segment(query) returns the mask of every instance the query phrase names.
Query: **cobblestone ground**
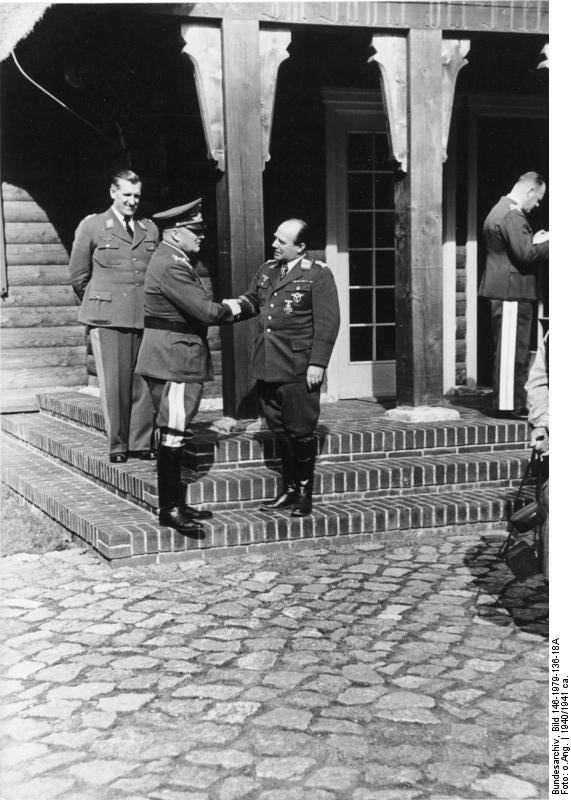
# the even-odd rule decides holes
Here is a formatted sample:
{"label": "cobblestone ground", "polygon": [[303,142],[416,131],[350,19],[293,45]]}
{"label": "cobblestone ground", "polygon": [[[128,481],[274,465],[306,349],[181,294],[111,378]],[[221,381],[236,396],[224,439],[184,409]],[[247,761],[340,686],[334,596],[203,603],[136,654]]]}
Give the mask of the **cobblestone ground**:
{"label": "cobblestone ground", "polygon": [[349,800],[547,798],[547,593],[540,577],[518,585],[495,556],[502,534],[474,533],[402,541],[398,546],[341,544],[269,556],[235,556],[208,562],[110,570],[91,554],[76,550],[39,556],[11,556],[3,559],[2,744],[2,800]]}

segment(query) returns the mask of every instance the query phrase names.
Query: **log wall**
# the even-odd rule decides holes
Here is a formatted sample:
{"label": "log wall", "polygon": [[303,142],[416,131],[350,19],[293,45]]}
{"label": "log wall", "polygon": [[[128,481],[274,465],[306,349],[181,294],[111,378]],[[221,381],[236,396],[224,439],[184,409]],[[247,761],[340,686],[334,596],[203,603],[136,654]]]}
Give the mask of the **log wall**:
{"label": "log wall", "polygon": [[2,183],[2,199],[4,216],[8,283],[8,292],[1,302],[0,329],[0,384],[3,410],[18,404],[17,398],[22,398],[23,405],[37,391],[51,388],[86,385],[87,381],[85,327],[77,323],[77,302],[69,282],[68,271],[68,254],[43,208],[23,188],[7,183]]}

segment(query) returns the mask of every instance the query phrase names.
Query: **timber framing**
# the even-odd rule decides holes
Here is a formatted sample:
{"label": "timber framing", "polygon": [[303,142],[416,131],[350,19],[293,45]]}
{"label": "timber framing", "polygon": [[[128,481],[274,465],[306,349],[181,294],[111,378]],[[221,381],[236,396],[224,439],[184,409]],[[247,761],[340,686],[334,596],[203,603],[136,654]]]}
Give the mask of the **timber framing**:
{"label": "timber framing", "polygon": [[189,18],[257,20],[261,23],[361,27],[399,29],[426,29],[459,32],[538,34],[548,35],[548,0],[484,0],[473,2],[454,0],[447,2],[386,2],[321,2],[227,3],[206,2],[190,4],[172,4],[150,5],[146,8],[152,13],[171,14]]}

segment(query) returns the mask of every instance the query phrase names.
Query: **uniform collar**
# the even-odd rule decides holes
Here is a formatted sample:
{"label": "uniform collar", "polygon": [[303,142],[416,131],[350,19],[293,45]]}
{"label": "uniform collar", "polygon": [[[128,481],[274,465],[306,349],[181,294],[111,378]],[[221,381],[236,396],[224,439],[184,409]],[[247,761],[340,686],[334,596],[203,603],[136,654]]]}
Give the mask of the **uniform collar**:
{"label": "uniform collar", "polygon": [[171,243],[163,241],[162,244],[172,249],[177,253],[180,254],[189,265],[191,265],[191,263],[187,255],[183,250],[176,246],[171,244]]}

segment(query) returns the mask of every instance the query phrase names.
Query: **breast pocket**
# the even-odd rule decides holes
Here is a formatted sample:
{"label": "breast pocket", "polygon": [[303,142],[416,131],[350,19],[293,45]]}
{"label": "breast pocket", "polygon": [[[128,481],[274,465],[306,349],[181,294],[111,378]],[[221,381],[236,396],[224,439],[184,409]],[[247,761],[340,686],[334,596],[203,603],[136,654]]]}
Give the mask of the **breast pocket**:
{"label": "breast pocket", "polygon": [[98,245],[93,254],[93,258],[101,267],[109,267],[114,266],[117,262],[117,258],[119,249],[119,245],[110,241]]}
{"label": "breast pocket", "polygon": [[311,292],[306,290],[295,289],[286,293],[285,302],[285,306],[289,305],[293,312],[310,310],[312,306],[311,297]]}
{"label": "breast pocket", "polygon": [[112,294],[108,291],[98,291],[88,297],[88,306],[89,322],[96,324],[110,324],[112,321]]}

